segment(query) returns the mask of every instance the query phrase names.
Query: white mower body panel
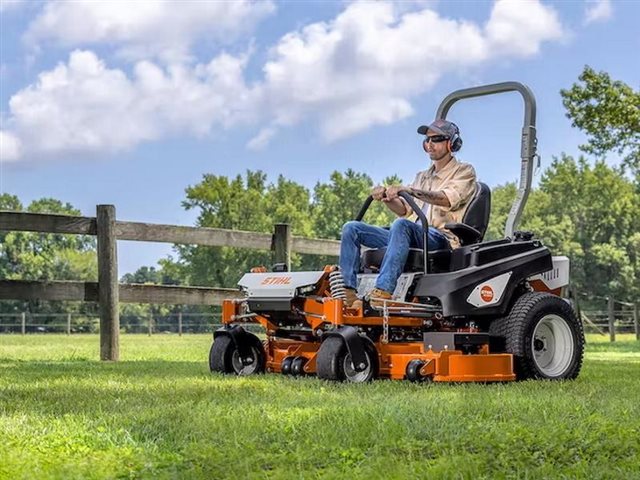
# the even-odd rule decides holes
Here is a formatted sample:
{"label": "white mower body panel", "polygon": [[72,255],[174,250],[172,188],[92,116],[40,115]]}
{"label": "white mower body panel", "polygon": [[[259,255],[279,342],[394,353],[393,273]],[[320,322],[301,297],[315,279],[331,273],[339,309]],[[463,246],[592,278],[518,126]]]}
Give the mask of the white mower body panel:
{"label": "white mower body panel", "polygon": [[570,276],[570,261],[568,257],[564,256],[553,256],[552,259],[553,264],[552,269],[546,272],[530,277],[529,280],[532,283],[540,282],[545,286],[548,291],[554,291],[568,285]]}
{"label": "white mower body panel", "polygon": [[314,271],[310,272],[281,272],[249,273],[244,275],[237,284],[244,289],[249,298],[294,298],[297,289],[301,287],[310,286],[314,286],[323,277],[324,271]]}

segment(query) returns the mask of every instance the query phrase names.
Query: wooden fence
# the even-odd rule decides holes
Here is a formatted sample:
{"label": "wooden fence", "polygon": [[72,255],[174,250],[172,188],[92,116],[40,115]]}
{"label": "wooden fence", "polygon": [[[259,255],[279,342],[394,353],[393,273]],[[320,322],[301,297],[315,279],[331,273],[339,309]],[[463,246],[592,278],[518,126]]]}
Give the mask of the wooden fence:
{"label": "wooden fence", "polygon": [[117,240],[122,240],[232,247],[272,250],[274,263],[286,263],[290,269],[291,252],[310,254],[338,256],[340,243],[336,240],[314,239],[292,236],[290,224],[276,224],[273,234],[221,229],[116,221],[116,211],[114,205],[98,205],[96,217],[89,217],[0,211],[0,231],[25,231],[45,233],[93,235],[97,237],[98,282],[0,280],[0,299],[29,300],[35,299],[98,302],[100,315],[100,360],[118,361],[119,357],[119,303],[187,304],[194,305],[219,305],[223,299],[238,296],[239,292],[235,289],[154,285],[118,284]]}

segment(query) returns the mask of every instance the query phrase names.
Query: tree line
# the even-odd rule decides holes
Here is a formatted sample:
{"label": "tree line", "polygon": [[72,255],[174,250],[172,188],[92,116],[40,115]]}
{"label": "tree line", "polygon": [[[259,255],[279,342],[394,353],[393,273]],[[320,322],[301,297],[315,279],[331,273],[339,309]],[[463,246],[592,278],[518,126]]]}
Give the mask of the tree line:
{"label": "tree line", "polygon": [[[576,158],[560,153],[543,172],[539,184],[530,194],[519,229],[532,231],[557,255],[567,255],[571,260],[571,281],[584,296],[583,303],[601,306],[597,299],[611,295],[620,300],[635,302],[640,298],[640,93],[622,82],[612,80],[608,74],[586,67],[572,88],[559,92],[572,124],[587,134],[587,143],[581,147],[585,154]],[[343,223],[355,216],[375,182],[369,175],[349,169],[344,172],[334,171],[327,182],[318,182],[312,190],[282,176],[270,181],[263,171],[250,171],[232,178],[205,173],[200,183],[186,187],[183,208],[198,211],[196,226],[272,232],[274,223],[291,223],[294,236],[339,239]],[[0,231],[0,279],[97,281],[95,238],[86,236]],[[271,252],[235,248],[175,245],[173,255],[160,259],[157,266],[145,266],[122,277],[122,283],[149,283],[233,287],[242,274],[257,265],[271,265]],[[492,186],[492,207],[489,227],[485,239],[502,238],[507,216],[517,191],[516,183]],[[96,313],[96,305],[67,302],[1,301],[0,313],[23,311]],[[4,194],[0,196],[0,209],[44,213],[80,214],[72,205],[48,198],[37,200],[25,207],[16,195]],[[203,307],[145,305],[121,305],[123,319],[166,314],[177,311],[200,311]],[[315,269],[336,262],[336,258],[294,254],[292,261],[295,270]],[[381,204],[375,201],[365,219],[370,223],[387,226],[395,217]],[[392,176],[381,182],[388,185],[401,183],[400,177]],[[607,157],[620,159],[616,166]]]}

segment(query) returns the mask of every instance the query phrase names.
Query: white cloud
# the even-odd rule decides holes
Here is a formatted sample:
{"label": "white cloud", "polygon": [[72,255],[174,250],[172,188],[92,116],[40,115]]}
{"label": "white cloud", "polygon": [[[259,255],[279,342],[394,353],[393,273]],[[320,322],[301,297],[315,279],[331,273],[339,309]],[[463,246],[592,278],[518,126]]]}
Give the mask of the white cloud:
{"label": "white cloud", "polygon": [[267,147],[272,138],[274,137],[277,132],[277,129],[270,127],[265,127],[260,130],[260,132],[247,143],[247,147],[251,150],[257,151],[262,150]]}
{"label": "white cloud", "polygon": [[563,32],[557,13],[552,9],[536,1],[529,1],[501,0],[496,2],[486,27],[487,40],[492,56],[507,55],[518,57],[527,57],[538,53],[542,42],[562,38]]}
{"label": "white cloud", "polygon": [[63,46],[69,47],[105,44],[117,46],[119,54],[132,59],[142,59],[156,56],[169,61],[183,60],[189,56],[190,48],[197,40],[205,45],[209,42],[227,42],[248,31],[260,20],[276,10],[271,0],[197,1],[167,0],[149,0],[130,2],[106,0],[76,0],[72,1],[50,0],[36,19],[31,23],[25,36],[26,42],[36,45],[51,40]]}
{"label": "white cloud", "polygon": [[399,10],[393,2],[357,2],[349,4],[333,21],[313,23],[282,37],[269,51],[269,58],[263,68],[264,77],[250,85],[245,81],[248,55],[235,56],[220,54],[207,64],[189,64],[170,62],[164,66],[148,60],[136,63],[131,74],[109,67],[91,51],[77,50],[70,55],[69,61],[41,74],[36,83],[16,93],[10,100],[10,133],[20,140],[25,159],[32,152],[97,151],[118,151],[145,142],[183,134],[200,136],[236,126],[264,125],[263,129],[246,144],[249,149],[264,149],[281,128],[305,122],[315,123],[324,140],[333,141],[353,135],[377,125],[388,125],[413,114],[412,99],[426,92],[444,77],[472,70],[506,58],[526,58],[536,54],[543,43],[561,38],[564,32],[554,10],[536,1],[518,2],[497,0],[485,24],[447,18],[428,8],[410,8],[405,3]]}
{"label": "white cloud", "polygon": [[486,26],[445,18],[429,8],[400,13],[391,2],[358,2],[351,4],[334,21],[316,23],[284,36],[271,52],[271,59],[265,66],[265,90],[270,101],[269,107],[277,124],[288,125],[308,116],[316,119],[325,138],[330,141],[351,135],[375,125],[389,124],[412,114],[410,98],[428,90],[442,77],[504,57],[526,57],[536,54],[543,42],[560,38],[563,31],[554,10],[535,1],[519,2],[500,0],[495,3]]}
{"label": "white cloud", "polygon": [[604,21],[610,19],[612,16],[612,8],[610,0],[592,0],[586,2],[586,6],[584,18],[584,23],[589,24],[600,21]]}
{"label": "white cloud", "polygon": [[5,162],[10,162],[18,160],[21,154],[21,147],[19,138],[12,133],[0,130],[0,163]]}
{"label": "white cloud", "polygon": [[245,59],[222,54],[208,64],[201,64],[191,68],[174,66],[164,69],[148,61],[140,62],[135,65],[132,78],[128,78],[122,70],[108,68],[93,52],[77,50],[71,53],[67,64],[60,64],[52,70],[41,74],[37,83],[16,93],[10,101],[12,131],[22,139],[25,152],[98,151],[117,151],[129,148],[142,142],[184,133],[198,136],[208,134],[214,125],[225,129],[239,122],[249,122],[251,115],[252,91],[246,87],[242,75]]}

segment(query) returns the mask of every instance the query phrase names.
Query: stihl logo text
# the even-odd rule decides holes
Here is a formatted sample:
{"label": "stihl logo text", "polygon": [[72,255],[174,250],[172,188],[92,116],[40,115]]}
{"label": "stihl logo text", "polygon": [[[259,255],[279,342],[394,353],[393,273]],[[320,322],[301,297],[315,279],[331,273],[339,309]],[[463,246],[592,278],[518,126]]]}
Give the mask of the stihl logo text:
{"label": "stihl logo text", "polygon": [[489,286],[483,286],[480,291],[480,295],[481,299],[485,302],[489,302],[494,299],[494,294],[493,289]]}
{"label": "stihl logo text", "polygon": [[291,277],[267,277],[260,283],[263,285],[286,285],[290,284],[291,280]]}

